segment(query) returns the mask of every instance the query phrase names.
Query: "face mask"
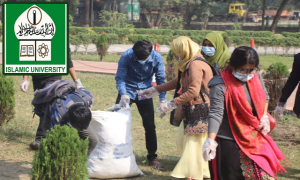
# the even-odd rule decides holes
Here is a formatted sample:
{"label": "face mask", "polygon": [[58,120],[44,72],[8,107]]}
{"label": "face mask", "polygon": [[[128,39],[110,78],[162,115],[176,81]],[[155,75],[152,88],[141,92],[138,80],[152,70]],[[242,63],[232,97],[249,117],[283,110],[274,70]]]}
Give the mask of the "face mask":
{"label": "face mask", "polygon": [[143,60],[138,60],[139,63],[143,65],[148,61],[149,57],[147,59]]}
{"label": "face mask", "polygon": [[178,62],[180,62],[182,60],[179,56]]}
{"label": "face mask", "polygon": [[208,56],[213,56],[215,53],[215,48],[213,47],[208,47],[204,46],[203,48],[202,46],[202,50],[204,53],[205,54]]}
{"label": "face mask", "polygon": [[254,74],[242,74],[238,72],[232,71],[232,74],[238,79],[243,82],[246,82],[250,80],[254,77]]}

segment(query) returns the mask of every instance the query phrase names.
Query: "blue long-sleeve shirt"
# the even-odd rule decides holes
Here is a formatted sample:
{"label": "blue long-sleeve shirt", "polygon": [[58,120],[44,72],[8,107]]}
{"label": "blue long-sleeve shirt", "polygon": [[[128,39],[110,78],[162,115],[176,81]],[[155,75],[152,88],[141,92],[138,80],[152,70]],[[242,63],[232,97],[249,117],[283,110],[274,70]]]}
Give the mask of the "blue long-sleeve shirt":
{"label": "blue long-sleeve shirt", "polygon": [[[129,49],[123,53],[118,63],[118,68],[117,73],[115,78],[117,84],[116,88],[118,89],[120,95],[127,94],[131,99],[135,99],[137,94],[136,90],[141,90],[146,89],[153,86],[152,81],[153,75],[155,74],[156,81],[157,85],[164,84],[165,82],[165,74],[163,62],[161,55],[157,52],[153,50],[152,51],[148,60],[143,65],[139,63],[134,54],[132,49]],[[166,91],[159,94],[160,101],[165,100]],[[144,100],[145,98],[138,96],[139,100]]]}

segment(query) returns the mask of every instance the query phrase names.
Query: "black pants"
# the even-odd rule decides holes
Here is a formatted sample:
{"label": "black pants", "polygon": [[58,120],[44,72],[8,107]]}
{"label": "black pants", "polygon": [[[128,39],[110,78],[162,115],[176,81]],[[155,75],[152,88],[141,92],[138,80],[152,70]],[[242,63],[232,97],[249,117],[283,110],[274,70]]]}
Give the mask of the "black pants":
{"label": "black pants", "polygon": [[[135,100],[130,99],[130,106],[134,103],[136,104],[139,112],[142,118],[143,122],[143,126],[145,130],[146,147],[148,152],[147,158],[149,162],[150,161],[151,161],[157,157],[156,150],[157,152],[157,141],[154,118],[154,110],[153,101],[152,99],[148,99],[139,101],[137,95],[135,99]],[[116,104],[119,104],[121,97],[119,94],[116,101]]]}
{"label": "black pants", "polygon": [[[40,117],[40,119],[36,134],[36,140],[40,140],[42,138],[46,137],[47,133],[47,130],[50,130],[51,121],[49,117],[47,115],[46,118],[45,122],[43,122],[44,117]],[[33,83],[34,91],[38,89],[41,89],[50,84],[51,84],[57,80],[56,78],[55,80],[51,80],[47,81],[47,80],[39,82],[40,83],[34,82]]]}
{"label": "black pants", "polygon": [[234,140],[230,140],[221,138],[217,138],[217,142],[218,144],[216,154],[216,167],[217,168],[213,167],[213,162],[209,160],[209,166],[211,177],[212,180],[214,179],[214,171],[216,175],[217,173],[217,179],[220,180],[245,180],[241,167],[240,158],[240,149],[236,142]]}

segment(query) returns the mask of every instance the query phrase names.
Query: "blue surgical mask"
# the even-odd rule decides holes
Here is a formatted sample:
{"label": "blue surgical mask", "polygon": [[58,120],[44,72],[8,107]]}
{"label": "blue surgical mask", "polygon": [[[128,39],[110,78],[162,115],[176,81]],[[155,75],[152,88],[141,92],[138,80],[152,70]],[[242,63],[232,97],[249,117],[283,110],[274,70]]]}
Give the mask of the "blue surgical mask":
{"label": "blue surgical mask", "polygon": [[202,48],[202,52],[203,51],[205,55],[209,56],[213,56],[215,53],[215,49],[216,48],[212,47],[203,46]]}
{"label": "blue surgical mask", "polygon": [[182,60],[179,56],[178,62],[180,62]]}
{"label": "blue surgical mask", "polygon": [[246,82],[250,80],[254,77],[254,74],[242,74],[238,72],[234,71],[232,71],[232,74],[238,79],[243,82]]}
{"label": "blue surgical mask", "polygon": [[150,56],[146,59],[144,60],[138,60],[139,63],[143,65],[147,62]]}

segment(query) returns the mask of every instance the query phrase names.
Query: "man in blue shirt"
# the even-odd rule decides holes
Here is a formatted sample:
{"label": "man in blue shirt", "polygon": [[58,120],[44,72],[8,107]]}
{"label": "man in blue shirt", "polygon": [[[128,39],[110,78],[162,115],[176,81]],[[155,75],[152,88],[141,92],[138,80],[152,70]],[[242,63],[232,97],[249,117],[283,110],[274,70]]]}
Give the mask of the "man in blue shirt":
{"label": "man in blue shirt", "polygon": [[[152,81],[153,75],[155,74],[157,85],[165,83],[165,75],[163,61],[161,55],[155,51],[153,49],[151,42],[144,40],[142,40],[135,43],[132,49],[125,51],[119,60],[117,73],[115,77],[119,94],[116,103],[124,107],[128,104],[136,103],[137,107],[142,118],[145,131],[146,147],[148,151],[147,159],[148,159],[150,165],[151,165],[158,169],[163,169],[163,165],[156,160],[157,154],[156,155],[157,147],[157,140],[154,119],[154,111],[153,100],[142,97],[137,94],[136,90],[143,90],[153,86]],[[159,95],[160,103],[165,102],[165,97],[166,93],[164,92]]]}

